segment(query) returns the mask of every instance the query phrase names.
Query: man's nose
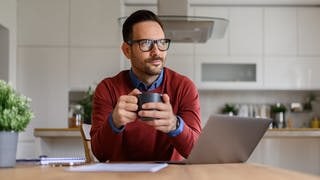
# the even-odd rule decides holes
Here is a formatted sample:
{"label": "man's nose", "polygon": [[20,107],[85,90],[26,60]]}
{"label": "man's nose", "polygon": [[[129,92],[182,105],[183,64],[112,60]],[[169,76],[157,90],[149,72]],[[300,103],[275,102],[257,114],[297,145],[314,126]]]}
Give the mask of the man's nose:
{"label": "man's nose", "polygon": [[156,43],[153,43],[151,51],[150,50],[151,55],[157,55],[161,52],[160,51]]}

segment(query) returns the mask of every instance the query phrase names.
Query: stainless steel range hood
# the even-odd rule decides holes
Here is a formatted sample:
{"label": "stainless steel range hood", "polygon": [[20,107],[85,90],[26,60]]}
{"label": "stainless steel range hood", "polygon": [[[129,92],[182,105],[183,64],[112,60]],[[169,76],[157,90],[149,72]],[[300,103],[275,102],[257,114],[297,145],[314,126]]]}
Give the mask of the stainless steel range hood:
{"label": "stainless steel range hood", "polygon": [[170,39],[174,42],[189,43],[205,43],[209,38],[216,39],[223,38],[228,24],[228,20],[223,18],[193,16],[189,16],[189,0],[158,0],[158,14],[163,23],[166,37]]}

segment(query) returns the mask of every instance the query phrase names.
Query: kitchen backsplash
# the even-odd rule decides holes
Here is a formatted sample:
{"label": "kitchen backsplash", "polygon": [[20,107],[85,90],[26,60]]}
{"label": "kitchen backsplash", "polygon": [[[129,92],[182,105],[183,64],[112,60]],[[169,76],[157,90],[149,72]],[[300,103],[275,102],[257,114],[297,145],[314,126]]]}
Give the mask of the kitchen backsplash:
{"label": "kitchen backsplash", "polygon": [[[244,116],[255,116],[270,117],[270,106],[279,103],[286,105],[287,110],[285,114],[285,119],[290,121],[292,127],[296,128],[305,127],[309,127],[311,119],[315,116],[320,116],[320,91],[277,91],[242,91],[219,90],[215,91],[200,91],[201,111],[202,118],[204,125],[211,114],[221,114],[223,109],[226,104],[233,105],[238,109],[238,114]],[[306,102],[310,95],[311,94],[315,94],[316,100],[312,102],[312,110],[307,110],[299,112],[293,112],[290,110],[292,103],[300,103],[302,104]]]}
{"label": "kitchen backsplash", "polygon": [[[270,106],[279,103],[284,104],[287,109],[285,116],[286,120],[290,119],[291,126],[295,128],[306,127],[310,127],[310,122],[312,118],[316,116],[320,117],[320,91],[275,91],[249,91],[245,90],[241,91],[225,90],[209,90],[211,91],[199,90],[201,107],[202,124],[204,125],[208,119],[211,114],[222,114],[222,110],[226,104],[233,105],[238,111],[238,115],[245,116],[250,116],[271,117]],[[305,103],[310,94],[315,94],[316,100],[312,102],[312,111],[293,112],[289,109],[292,103]],[[69,91],[69,104],[77,104],[85,94],[85,92],[79,91]]]}

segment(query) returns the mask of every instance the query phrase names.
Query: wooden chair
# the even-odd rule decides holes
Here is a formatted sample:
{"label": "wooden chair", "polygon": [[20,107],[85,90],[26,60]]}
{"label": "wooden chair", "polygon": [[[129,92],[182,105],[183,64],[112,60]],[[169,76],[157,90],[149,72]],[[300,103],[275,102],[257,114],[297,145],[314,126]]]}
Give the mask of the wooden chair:
{"label": "wooden chair", "polygon": [[86,163],[90,163],[97,162],[97,160],[93,154],[92,152],[91,145],[91,138],[90,134],[91,124],[81,124],[80,129],[83,142],[85,153]]}

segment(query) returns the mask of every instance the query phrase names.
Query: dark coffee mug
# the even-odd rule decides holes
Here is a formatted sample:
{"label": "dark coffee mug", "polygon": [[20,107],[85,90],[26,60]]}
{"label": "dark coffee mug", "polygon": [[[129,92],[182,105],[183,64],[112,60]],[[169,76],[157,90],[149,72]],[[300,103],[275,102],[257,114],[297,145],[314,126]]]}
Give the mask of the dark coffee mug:
{"label": "dark coffee mug", "polygon": [[[138,96],[138,111],[142,110],[142,106],[144,103],[153,102],[163,102],[162,97],[162,95],[158,93],[143,92],[143,93],[138,95],[137,98]],[[147,121],[154,120],[154,118],[150,117],[140,117],[141,120]]]}

